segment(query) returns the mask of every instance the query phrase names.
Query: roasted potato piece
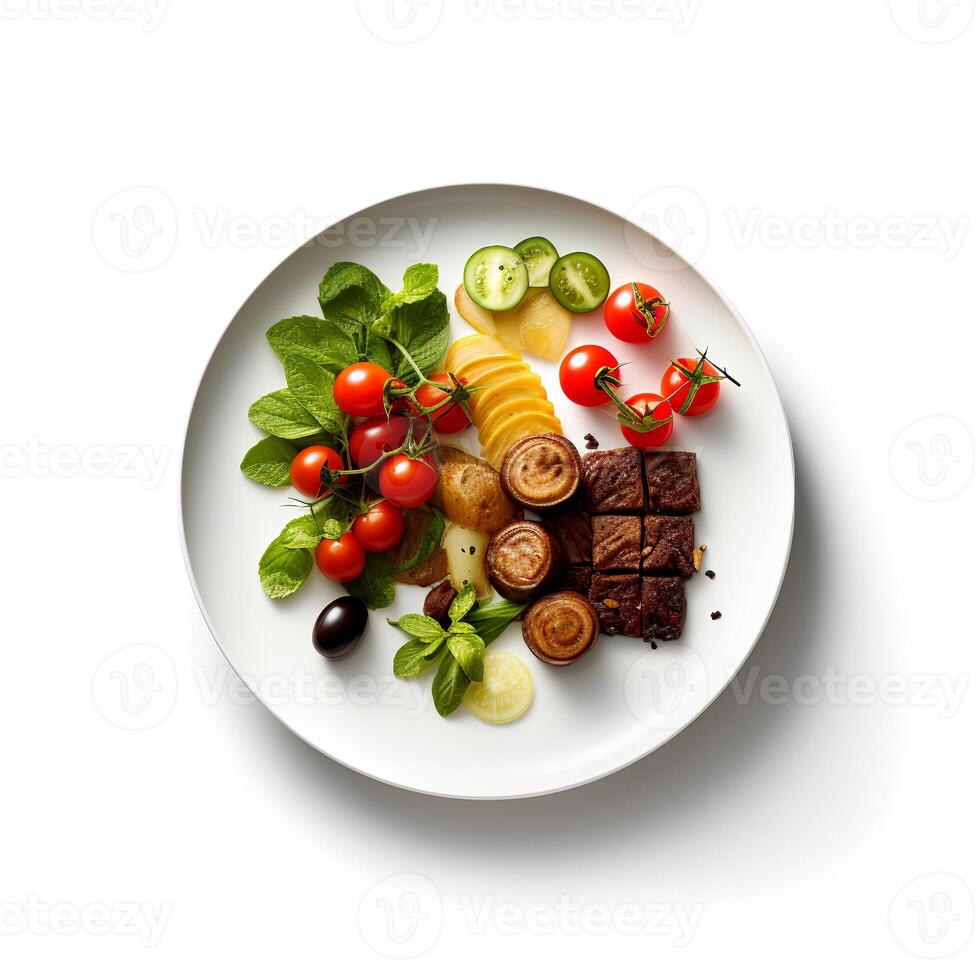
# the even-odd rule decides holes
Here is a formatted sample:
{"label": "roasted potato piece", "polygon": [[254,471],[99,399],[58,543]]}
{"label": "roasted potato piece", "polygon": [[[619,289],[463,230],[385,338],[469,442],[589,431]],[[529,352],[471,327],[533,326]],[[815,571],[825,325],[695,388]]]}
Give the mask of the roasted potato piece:
{"label": "roasted potato piece", "polygon": [[453,447],[443,446],[438,451],[437,465],[438,483],[430,503],[444,514],[454,524],[490,535],[521,517],[523,513],[520,509],[501,488],[497,471],[485,461]]}
{"label": "roasted potato piece", "polygon": [[[404,512],[405,520],[405,531],[402,539],[396,547],[387,553],[391,561],[396,565],[402,564],[417,554],[423,536],[432,518],[431,513],[424,509],[412,509]],[[446,578],[449,573],[448,559],[445,547],[440,543],[424,561],[410,570],[393,575],[397,582],[422,586],[431,585]]]}

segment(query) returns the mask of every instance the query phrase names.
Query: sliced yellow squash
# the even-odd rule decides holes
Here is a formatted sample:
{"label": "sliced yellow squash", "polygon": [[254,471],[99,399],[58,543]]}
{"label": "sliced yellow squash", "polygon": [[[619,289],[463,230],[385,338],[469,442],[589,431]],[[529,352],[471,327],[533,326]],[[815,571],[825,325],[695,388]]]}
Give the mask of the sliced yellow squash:
{"label": "sliced yellow squash", "polygon": [[532,400],[536,403],[533,410],[541,410],[541,406],[552,404],[547,401],[545,390],[539,386],[520,386],[500,391],[488,398],[483,398],[477,403],[472,397],[469,403],[472,417],[477,426],[491,432],[493,423],[491,416],[503,406],[509,405],[515,401],[527,402]]}
{"label": "sliced yellow squash", "polygon": [[479,430],[485,458],[498,470],[505,454],[509,448],[522,439],[532,435],[547,433],[562,434],[561,424],[553,413],[545,410],[548,403],[541,402],[541,410],[509,418],[491,432],[485,426]]}
{"label": "sliced yellow squash", "polygon": [[466,291],[465,286],[461,284],[455,293],[455,301],[456,309],[465,321],[480,333],[489,336],[496,336],[497,333],[493,314],[477,304],[471,299]]}
{"label": "sliced yellow squash", "polygon": [[518,397],[499,400],[483,418],[479,425],[489,433],[493,433],[504,425],[506,421],[513,417],[529,413],[535,413],[544,411],[553,413],[553,406],[550,401],[542,400],[540,396],[532,395],[528,397]]}

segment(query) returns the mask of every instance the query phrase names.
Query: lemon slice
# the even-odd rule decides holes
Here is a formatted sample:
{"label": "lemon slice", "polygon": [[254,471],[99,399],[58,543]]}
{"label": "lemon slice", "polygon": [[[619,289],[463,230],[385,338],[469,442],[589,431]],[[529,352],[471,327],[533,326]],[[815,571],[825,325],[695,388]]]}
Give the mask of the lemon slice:
{"label": "lemon slice", "polygon": [[485,654],[483,682],[470,684],[463,698],[463,705],[480,720],[493,724],[509,723],[523,715],[530,705],[533,695],[533,684],[531,674],[523,660],[511,653],[495,651]]}

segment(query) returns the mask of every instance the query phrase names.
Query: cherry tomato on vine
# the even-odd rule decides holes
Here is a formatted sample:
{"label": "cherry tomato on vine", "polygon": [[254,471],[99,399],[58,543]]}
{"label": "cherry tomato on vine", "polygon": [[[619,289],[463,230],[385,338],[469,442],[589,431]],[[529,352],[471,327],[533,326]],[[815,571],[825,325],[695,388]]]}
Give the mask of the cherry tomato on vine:
{"label": "cherry tomato on vine", "polygon": [[315,553],[315,561],[321,573],[327,578],[340,583],[350,582],[358,577],[364,569],[366,558],[365,551],[352,532],[348,531],[335,540],[323,539],[318,543]]}
{"label": "cherry tomato on vine", "polygon": [[611,294],[604,305],[604,319],[608,329],[618,340],[635,344],[648,343],[663,330],[669,315],[669,305],[658,290],[646,283],[630,282],[620,287]]}
{"label": "cherry tomato on vine", "polygon": [[358,362],[343,369],[335,380],[333,390],[334,399],[340,409],[350,416],[367,417],[384,414],[384,386],[392,377],[385,369],[371,362]]}
{"label": "cherry tomato on vine", "polygon": [[369,466],[376,462],[383,453],[399,448],[404,444],[409,428],[409,420],[402,415],[393,415],[389,418],[383,415],[378,415],[356,425],[351,432],[349,439],[349,446],[353,467],[359,469]]}
{"label": "cherry tomato on vine", "polygon": [[[435,384],[424,384],[417,391],[415,396],[420,405],[426,408],[432,408],[446,399],[455,388],[466,384],[465,378],[457,378],[458,386],[454,384],[447,372],[433,376],[430,380]],[[444,434],[456,433],[464,430],[471,424],[461,404],[457,403],[430,414],[436,432]],[[441,389],[437,385],[449,388],[448,392]]]}
{"label": "cherry tomato on vine", "polygon": [[412,509],[425,503],[433,494],[437,481],[437,472],[430,456],[415,458],[402,454],[398,454],[386,460],[381,466],[379,480],[380,490],[383,496],[398,508]]}
{"label": "cherry tomato on vine", "polygon": [[401,541],[405,528],[405,520],[400,510],[385,499],[374,504],[364,513],[354,519],[351,530],[354,536],[365,551],[378,553],[385,552],[393,548]]}
{"label": "cherry tomato on vine", "polygon": [[[720,398],[721,390],[720,375],[712,366],[700,358],[683,357],[676,359],[676,364],[669,365],[663,376],[660,390],[664,397],[669,397],[673,409],[676,413],[690,417],[694,417],[706,414],[714,408]],[[685,406],[689,399],[691,403]]]}
{"label": "cherry tomato on vine", "polygon": [[620,378],[617,361],[613,354],[603,347],[595,345],[584,345],[573,350],[562,361],[559,371],[560,385],[564,393],[573,403],[587,407],[597,407],[607,404],[610,400],[609,395],[595,383],[598,374],[601,370],[616,383]]}
{"label": "cherry tomato on vine", "polygon": [[670,439],[673,431],[673,414],[670,402],[655,393],[642,393],[633,396],[626,401],[627,406],[634,409],[642,416],[652,415],[654,419],[665,423],[646,432],[639,432],[625,425],[620,426],[623,437],[632,445],[641,449],[651,448],[662,445]]}
{"label": "cherry tomato on vine", "polygon": [[[323,466],[327,465],[330,470],[340,471],[347,468],[339,454],[332,448],[318,445],[308,447],[300,451],[294,458],[290,466],[290,479],[293,486],[299,493],[312,499],[329,493],[329,488],[324,487],[321,474]],[[343,483],[347,481],[347,476],[342,476],[336,482]]]}

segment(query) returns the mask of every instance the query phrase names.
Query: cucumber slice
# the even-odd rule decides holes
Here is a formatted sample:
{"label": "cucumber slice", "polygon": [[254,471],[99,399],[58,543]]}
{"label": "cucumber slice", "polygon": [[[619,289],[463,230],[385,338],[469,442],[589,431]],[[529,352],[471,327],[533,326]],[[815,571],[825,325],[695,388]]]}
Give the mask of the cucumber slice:
{"label": "cucumber slice", "polygon": [[514,654],[500,651],[485,654],[483,682],[470,684],[463,698],[463,705],[480,720],[493,724],[505,724],[515,720],[526,712],[533,698],[533,684],[530,672],[526,664]]}
{"label": "cucumber slice", "polygon": [[609,292],[610,282],[608,271],[600,260],[593,255],[583,252],[576,252],[560,257],[550,270],[549,285],[555,297],[562,306],[574,313],[588,313],[599,307],[605,300]]}
{"label": "cucumber slice", "polygon": [[550,271],[555,262],[559,257],[558,252],[550,241],[542,237],[530,237],[515,245],[515,249],[527,267],[529,275],[529,283],[531,287],[543,287],[548,285]]}
{"label": "cucumber slice", "polygon": [[528,270],[518,253],[506,246],[489,246],[480,249],[471,256],[464,269],[464,286],[471,299],[484,308],[493,311],[501,311],[511,309],[519,303],[526,293],[529,283]]}

